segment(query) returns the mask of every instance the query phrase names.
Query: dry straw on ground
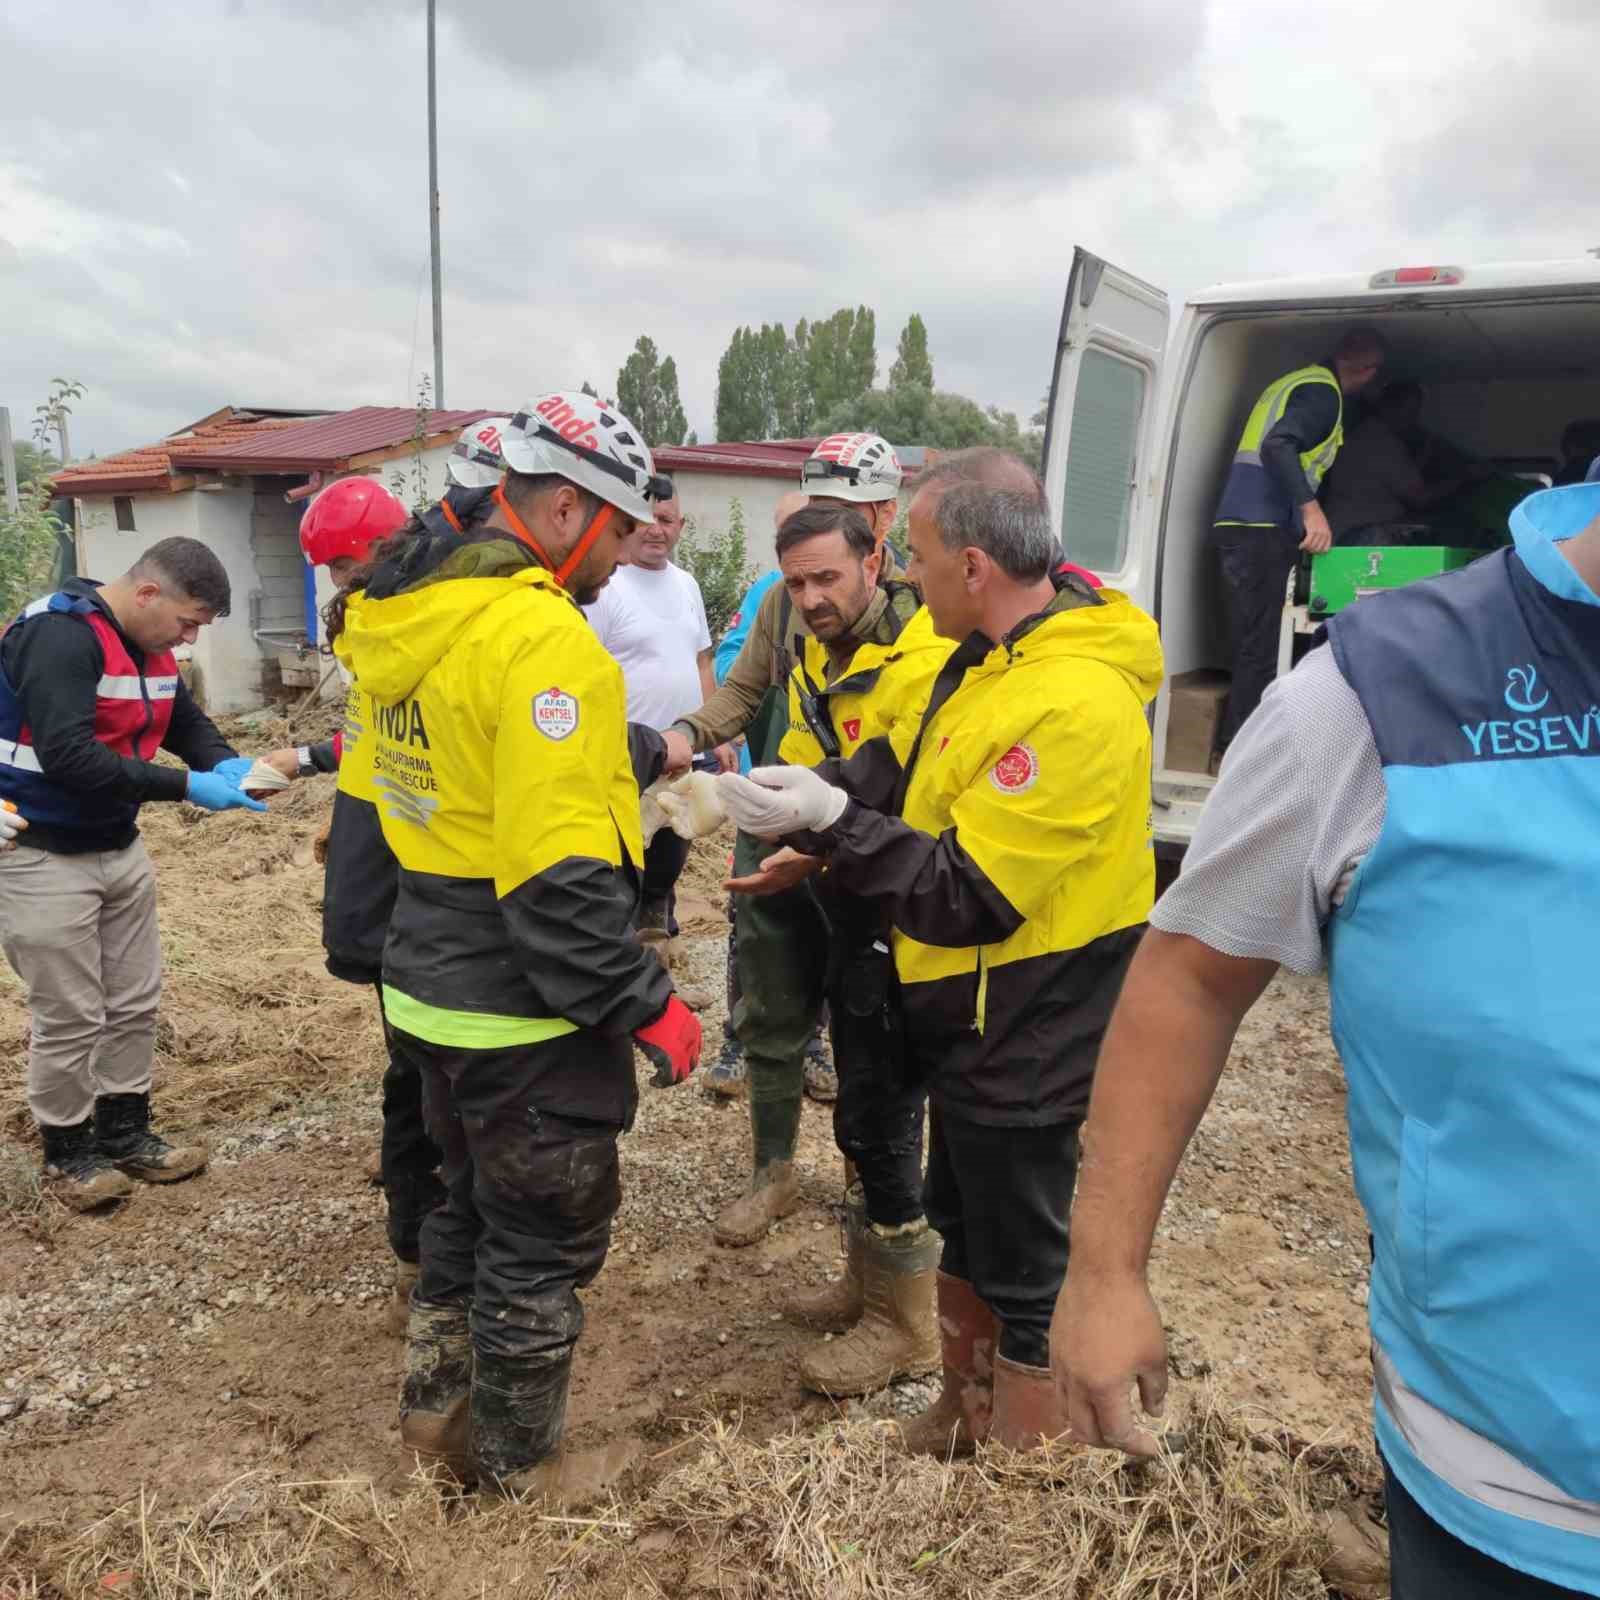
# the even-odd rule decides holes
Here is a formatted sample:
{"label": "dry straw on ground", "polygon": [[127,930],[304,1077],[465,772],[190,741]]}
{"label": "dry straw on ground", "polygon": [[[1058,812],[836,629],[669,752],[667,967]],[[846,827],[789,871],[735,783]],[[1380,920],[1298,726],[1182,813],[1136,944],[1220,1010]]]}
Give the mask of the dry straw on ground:
{"label": "dry straw on ground", "polygon": [[89,1528],[31,1526],[0,1542],[0,1591],[65,1597],[113,1591],[158,1600],[361,1597],[430,1600],[475,1596],[716,1596],[731,1600],[877,1600],[893,1596],[1125,1600],[1322,1600],[1328,1591],[1319,1571],[1329,1552],[1316,1513],[1371,1485],[1373,1462],[1359,1451],[1309,1447],[1278,1435],[1252,1434],[1239,1418],[1200,1401],[1184,1421],[1184,1454],[1138,1469],[1105,1454],[1055,1450],[1022,1457],[993,1451],[971,1465],[905,1459],[872,1425],[838,1426],[756,1442],[717,1422],[697,1435],[698,1451],[638,1497],[576,1518],[547,1517],[532,1507],[448,1501],[420,1482],[401,1497],[381,1498],[364,1478],[314,1483],[252,1473],[198,1508],[176,1511],[149,1490]]}

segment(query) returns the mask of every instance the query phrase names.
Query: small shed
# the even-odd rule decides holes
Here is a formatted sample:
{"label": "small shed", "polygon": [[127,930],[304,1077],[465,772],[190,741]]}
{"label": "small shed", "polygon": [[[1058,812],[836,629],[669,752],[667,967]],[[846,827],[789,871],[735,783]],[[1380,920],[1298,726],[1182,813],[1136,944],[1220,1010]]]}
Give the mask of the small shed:
{"label": "small shed", "polygon": [[163,537],[182,535],[202,540],[221,558],[234,588],[231,615],[204,629],[192,650],[189,670],[196,693],[214,715],[250,709],[284,686],[315,685],[327,667],[318,655],[320,606],[333,594],[324,572],[313,577],[299,550],[297,524],[314,492],[342,475],[373,475],[409,504],[425,503],[443,493],[448,453],[461,429],[493,411],[421,411],[405,407],[363,407],[339,413],[228,406],[150,446],[66,468],[55,478],[57,492],[75,500],[77,567],[84,575],[105,580],[126,570],[143,550]]}

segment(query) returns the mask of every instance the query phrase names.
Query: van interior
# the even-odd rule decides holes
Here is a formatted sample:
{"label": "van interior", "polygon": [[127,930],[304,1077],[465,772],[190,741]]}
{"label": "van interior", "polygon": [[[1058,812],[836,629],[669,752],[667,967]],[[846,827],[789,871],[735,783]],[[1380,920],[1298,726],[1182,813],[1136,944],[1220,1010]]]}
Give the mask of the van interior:
{"label": "van interior", "polygon": [[[1343,329],[1355,322],[1377,328],[1390,348],[1373,396],[1388,382],[1410,378],[1423,385],[1422,427],[1477,462],[1529,475],[1530,493],[1560,469],[1562,433],[1571,421],[1600,415],[1600,300],[1570,298],[1428,305],[1373,314],[1294,311],[1224,313],[1208,326],[1195,351],[1189,374],[1179,376],[1180,398],[1162,526],[1158,606],[1170,688],[1157,710],[1156,769],[1178,783],[1205,783],[1211,728],[1226,682],[1227,655],[1218,582],[1206,543],[1209,526],[1237,440],[1260,390],[1283,373],[1324,358]],[[1346,402],[1345,433],[1365,414],[1360,403]]]}

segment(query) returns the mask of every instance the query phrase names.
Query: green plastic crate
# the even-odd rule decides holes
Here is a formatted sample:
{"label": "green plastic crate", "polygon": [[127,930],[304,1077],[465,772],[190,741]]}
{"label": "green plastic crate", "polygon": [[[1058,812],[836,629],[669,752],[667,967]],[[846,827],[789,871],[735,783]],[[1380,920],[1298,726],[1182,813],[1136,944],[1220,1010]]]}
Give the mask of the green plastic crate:
{"label": "green plastic crate", "polygon": [[1309,610],[1314,617],[1331,616],[1366,595],[1395,588],[1465,566],[1484,553],[1480,550],[1442,546],[1351,546],[1334,548],[1312,558]]}

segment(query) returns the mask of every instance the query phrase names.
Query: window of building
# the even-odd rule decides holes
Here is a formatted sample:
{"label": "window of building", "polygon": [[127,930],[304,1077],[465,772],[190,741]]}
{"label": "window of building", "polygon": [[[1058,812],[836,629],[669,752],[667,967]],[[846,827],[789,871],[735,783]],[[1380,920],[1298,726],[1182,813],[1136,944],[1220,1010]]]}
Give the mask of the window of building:
{"label": "window of building", "polygon": [[113,501],[116,527],[119,532],[136,532],[133,502],[131,497],[117,496]]}

